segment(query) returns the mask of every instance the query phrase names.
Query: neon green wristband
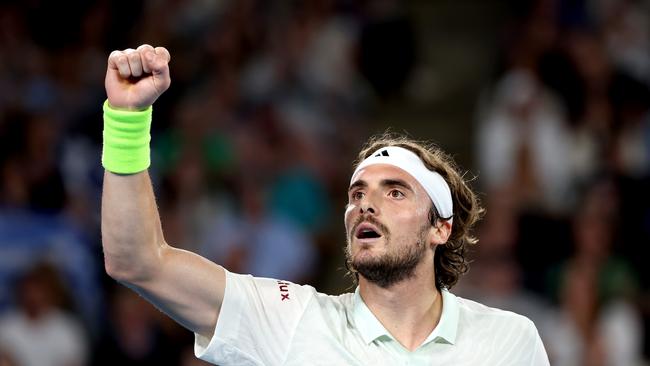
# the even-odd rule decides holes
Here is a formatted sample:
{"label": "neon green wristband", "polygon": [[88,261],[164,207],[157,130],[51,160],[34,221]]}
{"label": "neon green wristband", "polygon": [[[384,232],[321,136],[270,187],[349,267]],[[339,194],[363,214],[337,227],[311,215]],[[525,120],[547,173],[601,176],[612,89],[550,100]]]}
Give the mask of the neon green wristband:
{"label": "neon green wristband", "polygon": [[140,172],[147,169],[150,165],[150,130],[152,115],[152,106],[143,111],[127,111],[117,110],[110,107],[107,99],[103,106],[103,116],[104,122],[102,164],[106,170],[116,173],[123,174],[131,174]]}

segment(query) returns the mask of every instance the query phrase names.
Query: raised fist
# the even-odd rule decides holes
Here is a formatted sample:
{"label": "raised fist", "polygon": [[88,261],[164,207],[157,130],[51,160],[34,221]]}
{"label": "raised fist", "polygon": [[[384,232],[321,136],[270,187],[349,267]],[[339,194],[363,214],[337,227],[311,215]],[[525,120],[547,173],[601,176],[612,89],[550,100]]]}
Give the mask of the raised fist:
{"label": "raised fist", "polygon": [[163,47],[153,47],[147,44],[139,46],[136,50],[128,49],[121,51],[113,51],[108,58],[108,64],[105,82],[105,86],[110,106],[117,109],[134,110],[142,110],[153,104],[158,97],[169,87],[171,82],[168,64],[170,60],[170,53]]}

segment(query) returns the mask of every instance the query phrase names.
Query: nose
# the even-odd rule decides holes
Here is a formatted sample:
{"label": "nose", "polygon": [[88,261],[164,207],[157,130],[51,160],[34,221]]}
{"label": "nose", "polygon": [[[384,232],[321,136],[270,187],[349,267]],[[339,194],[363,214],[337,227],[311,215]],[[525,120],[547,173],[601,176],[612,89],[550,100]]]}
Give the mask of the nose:
{"label": "nose", "polygon": [[376,214],[376,209],[369,199],[364,199],[359,206],[361,215],[362,214],[367,213],[372,214]]}

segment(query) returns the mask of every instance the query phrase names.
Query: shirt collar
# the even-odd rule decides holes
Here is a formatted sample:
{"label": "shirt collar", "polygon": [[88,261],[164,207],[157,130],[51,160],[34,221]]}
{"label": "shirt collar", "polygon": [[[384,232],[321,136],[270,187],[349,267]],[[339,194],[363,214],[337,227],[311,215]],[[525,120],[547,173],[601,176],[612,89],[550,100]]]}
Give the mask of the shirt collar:
{"label": "shirt collar", "polygon": [[435,341],[441,343],[455,344],[459,321],[459,308],[458,299],[446,289],[441,289],[442,299],[442,313],[438,324],[423,343],[425,344],[431,341]]}
{"label": "shirt collar", "polygon": [[[430,342],[454,344],[456,339],[457,331],[459,320],[459,307],[457,297],[445,289],[441,290],[443,303],[441,316],[438,324],[427,338],[422,345],[426,344]],[[381,336],[386,336],[394,339],[370,310],[361,297],[358,286],[354,294],[353,315],[354,321],[365,343],[369,344]]]}
{"label": "shirt collar", "polygon": [[353,315],[355,324],[361,335],[365,343],[369,344],[378,338],[385,335],[393,338],[389,333],[369,309],[360,295],[359,287],[357,287],[354,294],[354,305]]}

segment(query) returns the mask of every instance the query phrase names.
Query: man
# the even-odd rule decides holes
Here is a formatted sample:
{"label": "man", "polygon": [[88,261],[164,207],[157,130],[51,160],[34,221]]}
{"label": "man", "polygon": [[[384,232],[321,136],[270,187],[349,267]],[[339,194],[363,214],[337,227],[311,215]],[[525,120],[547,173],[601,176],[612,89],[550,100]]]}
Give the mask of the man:
{"label": "man", "polygon": [[362,153],[349,187],[349,203],[345,213],[348,265],[358,279],[357,292],[336,296],[323,295],[312,288],[282,281],[235,274],[195,254],[172,247],[165,242],[147,169],[149,165],[149,131],[152,103],[171,85],[168,64],[170,56],[166,48],[143,45],[136,50],[114,51],[109,57],[105,84],[108,98],[104,106],[104,148],[102,160],[105,169],[102,214],[102,229],[106,271],[114,278],[132,288],[196,334],[195,353],[203,360],[222,365],[549,365],[545,351],[535,327],[528,319],[512,313],[494,309],[452,295],[448,290],[467,269],[465,246],[475,242],[468,231],[482,213],[475,196],[443,152],[404,139],[372,141]]}

